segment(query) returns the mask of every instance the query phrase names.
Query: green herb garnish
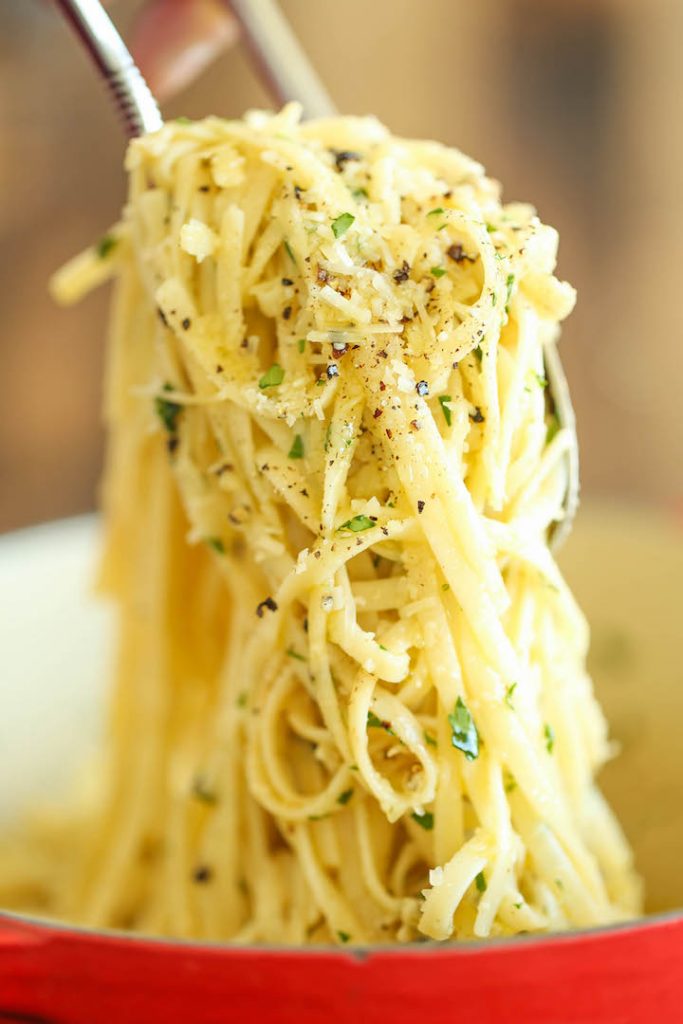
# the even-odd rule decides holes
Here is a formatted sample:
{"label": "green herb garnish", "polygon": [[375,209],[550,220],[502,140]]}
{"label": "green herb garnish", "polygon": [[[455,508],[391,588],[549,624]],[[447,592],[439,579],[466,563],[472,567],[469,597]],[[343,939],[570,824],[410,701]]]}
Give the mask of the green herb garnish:
{"label": "green herb garnish", "polygon": [[428,217],[437,216],[444,214],[445,210],[441,207],[437,207],[429,211],[427,214]]}
{"label": "green herb garnish", "polygon": [[512,289],[515,281],[515,275],[511,273],[507,275],[506,283],[506,287],[507,291],[506,296],[506,311],[507,311],[511,296]]}
{"label": "green herb garnish", "polygon": [[286,651],[287,656],[305,663],[307,659],[302,655],[297,652],[291,648],[288,648]]}
{"label": "green herb garnish", "polygon": [[547,426],[546,437],[546,445],[550,444],[561,428],[557,416],[553,414],[550,418]]}
{"label": "green herb garnish", "polygon": [[118,239],[114,236],[110,234],[106,234],[100,239],[96,246],[96,253],[99,259],[105,259],[118,243]]}
{"label": "green herb garnish", "polygon": [[[159,396],[155,400],[155,410],[169,434],[174,434],[177,430],[177,420],[182,408],[178,403]],[[163,387],[163,391],[170,392],[174,391],[173,385],[166,382]]]}
{"label": "green herb garnish", "polygon": [[296,259],[290,244],[287,240],[283,240],[283,245],[288,255],[292,262],[296,264]]}
{"label": "green herb garnish", "polygon": [[452,409],[446,404],[452,400],[450,395],[441,395],[438,399],[440,405],[445,419],[448,426],[450,426],[452,422]]}
{"label": "green herb garnish", "polygon": [[264,389],[280,385],[284,379],[285,373],[284,369],[277,364],[273,364],[259,380],[259,388]]}
{"label": "green herb garnish", "polygon": [[505,695],[505,702],[508,707],[512,710],[514,710],[514,706],[512,701],[515,689],[517,688],[517,682],[513,683],[507,687]]}
{"label": "green herb garnish", "polygon": [[242,692],[237,699],[237,706],[241,708],[245,708],[247,704],[247,692]]}
{"label": "green herb garnish", "polygon": [[546,749],[549,754],[553,753],[555,742],[555,734],[552,727],[548,722],[544,726],[544,734]]}
{"label": "green herb garnish", "polygon": [[208,537],[204,539],[206,543],[211,549],[220,554],[224,554],[225,550],[224,543],[220,537]]}
{"label": "green herb garnish", "polygon": [[531,371],[530,376],[533,381],[542,389],[548,388],[548,381],[545,376],[534,371]]}
{"label": "green herb garnish", "polygon": [[443,277],[447,272],[445,268],[439,267],[431,267],[430,272],[434,277],[439,278]]}
{"label": "green herb garnish", "polygon": [[210,787],[206,780],[201,776],[196,776],[192,785],[192,795],[201,802],[211,805],[215,805],[217,801],[217,795]]}
{"label": "green herb garnish", "polygon": [[288,458],[293,459],[302,459],[304,456],[304,448],[302,436],[297,434],[294,439],[292,445],[288,454]]}
{"label": "green herb garnish", "polygon": [[441,591],[446,592],[451,589],[450,588],[450,583],[446,582],[441,585]]}
{"label": "green herb garnish", "polygon": [[360,187],[352,190],[352,194],[355,199],[364,198],[369,198],[369,194],[365,188]]}
{"label": "green herb garnish", "polygon": [[411,814],[411,818],[424,829],[427,831],[433,830],[434,822],[434,816],[432,812],[424,812],[422,815],[415,812]]}
{"label": "green herb garnish", "polygon": [[488,233],[492,233],[496,231],[497,230],[496,226],[490,223],[486,223],[486,230]]}
{"label": "green herb garnish", "polygon": [[447,715],[452,732],[451,741],[453,746],[462,751],[468,760],[473,760],[477,758],[479,753],[479,735],[472,717],[464,702],[458,697],[452,714]]}
{"label": "green herb garnish", "polygon": [[341,805],[346,805],[352,797],[354,792],[353,787],[341,793],[337,799],[337,803]]}
{"label": "green herb garnish", "polygon": [[297,345],[299,353],[303,353],[305,349],[306,339],[302,338],[297,341]]}
{"label": "green herb garnish", "polygon": [[481,363],[483,359],[483,351],[481,345],[477,345],[473,350],[473,352],[478,361]]}
{"label": "green herb garnish", "polygon": [[361,514],[356,516],[342,524],[337,530],[348,530],[355,533],[364,531],[369,529],[377,524],[369,517]]}
{"label": "green herb garnish", "polygon": [[346,212],[339,215],[331,224],[332,231],[336,239],[338,239],[344,235],[355,220],[354,215],[348,212]]}
{"label": "green herb garnish", "polygon": [[477,889],[480,893],[484,893],[487,888],[487,883],[483,871],[480,871],[475,878],[475,884]]}
{"label": "green herb garnish", "polygon": [[424,732],[424,738],[426,743],[431,746],[436,747],[438,746],[437,740],[432,736],[426,732]]}
{"label": "green herb garnish", "polygon": [[370,728],[381,728],[391,735],[395,735],[389,724],[380,719],[373,711],[369,710],[367,718],[367,726]]}
{"label": "green herb garnish", "polygon": [[351,937],[350,934],[344,931],[337,931],[337,935],[342,943],[348,943]]}
{"label": "green herb garnish", "polygon": [[188,125],[192,123],[192,121],[189,117],[185,116],[180,116],[175,119],[176,123],[183,125]]}

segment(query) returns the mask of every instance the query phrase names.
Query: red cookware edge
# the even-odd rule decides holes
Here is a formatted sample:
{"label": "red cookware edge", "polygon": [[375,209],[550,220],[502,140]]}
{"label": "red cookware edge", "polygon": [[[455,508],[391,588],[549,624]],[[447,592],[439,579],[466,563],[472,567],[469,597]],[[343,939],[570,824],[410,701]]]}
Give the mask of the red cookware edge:
{"label": "red cookware edge", "polygon": [[524,939],[511,942],[364,950],[312,950],[244,948],[163,941],[53,927],[0,914],[0,1021],[40,1021],[52,1024],[222,1024],[233,1021],[249,1024],[436,1024],[607,1024],[650,1024],[651,1020],[683,1021],[683,917],[677,916],[617,928],[540,940]]}

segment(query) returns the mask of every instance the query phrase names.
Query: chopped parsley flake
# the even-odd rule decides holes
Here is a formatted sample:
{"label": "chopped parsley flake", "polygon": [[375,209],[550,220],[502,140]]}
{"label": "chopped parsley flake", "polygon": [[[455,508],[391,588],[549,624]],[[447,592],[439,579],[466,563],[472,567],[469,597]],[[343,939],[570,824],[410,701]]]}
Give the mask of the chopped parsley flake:
{"label": "chopped parsley flake", "polygon": [[517,681],[508,686],[505,695],[505,702],[508,707],[512,710],[514,710],[513,699],[514,692],[517,687]]}
{"label": "chopped parsley flake", "polygon": [[483,351],[481,345],[477,345],[473,350],[473,352],[478,361],[481,363],[483,359]]}
{"label": "chopped parsley flake", "polygon": [[367,718],[367,726],[370,728],[380,728],[392,735],[394,734],[388,722],[381,720],[373,711],[369,710]]}
{"label": "chopped parsley flake", "polygon": [[427,732],[424,732],[424,738],[426,743],[431,746],[436,747],[438,746],[437,740]]}
{"label": "chopped parsley flake", "polygon": [[542,390],[548,387],[548,381],[546,377],[534,371],[531,371],[529,376],[531,381],[536,383]]}
{"label": "chopped parsley flake", "polygon": [[306,342],[306,338],[301,338],[297,340],[297,345],[299,353],[303,353],[305,349]]}
{"label": "chopped parsley flake", "polygon": [[246,707],[247,703],[247,696],[246,692],[242,692],[238,697],[236,702],[238,707],[242,708]]}
{"label": "chopped parsley flake", "polygon": [[296,264],[296,259],[290,244],[287,240],[284,240],[283,244],[288,256],[292,261],[292,262]]}
{"label": "chopped parsley flake", "polygon": [[553,414],[550,418],[547,426],[546,439],[546,445],[549,445],[560,430],[560,424],[557,416]]}
{"label": "chopped parsley flake", "polygon": [[348,530],[355,533],[364,531],[372,528],[376,523],[369,517],[361,514],[356,516],[342,524],[338,529],[341,530]]}
{"label": "chopped parsley flake", "polygon": [[352,193],[353,197],[357,200],[361,198],[365,198],[365,199],[369,198],[368,191],[364,188],[360,187],[358,188],[353,188]]}
{"label": "chopped parsley flake", "polygon": [[411,814],[411,818],[424,829],[427,831],[433,830],[434,822],[434,816],[432,812],[424,812],[422,815],[415,812]]}
{"label": "chopped parsley flake", "polygon": [[306,662],[306,658],[291,648],[286,649],[286,655],[294,659],[302,662]]}
{"label": "chopped parsley flake", "polygon": [[293,459],[302,459],[304,456],[304,448],[302,436],[297,434],[294,439],[292,445],[288,454],[288,458]]}
{"label": "chopped parsley flake", "polygon": [[352,797],[354,793],[354,788],[350,788],[342,792],[337,799],[337,803],[341,805],[346,805]]}
{"label": "chopped parsley flake", "polygon": [[350,934],[344,931],[337,931],[337,935],[339,939],[342,943],[348,943],[351,937]]}
{"label": "chopped parsley flake", "polygon": [[549,754],[553,753],[555,742],[555,734],[552,727],[548,722],[544,726],[544,734],[546,749]]}
{"label": "chopped parsley flake", "polygon": [[439,216],[445,213],[445,211],[442,207],[438,207],[429,211],[427,214],[428,217]]}
{"label": "chopped parsley flake", "polygon": [[447,272],[445,268],[435,266],[430,269],[430,272],[434,277],[439,278],[443,277]]}
{"label": "chopped parsley flake", "polygon": [[332,231],[336,239],[338,239],[344,235],[355,220],[354,215],[348,212],[346,212],[339,215],[331,224]]}
{"label": "chopped parsley flake", "polygon": [[446,582],[441,585],[441,591],[446,592],[451,589],[450,588],[450,583]]}
{"label": "chopped parsley flake", "polygon": [[206,537],[206,543],[211,549],[220,554],[224,554],[225,550],[223,542],[220,537]]}
{"label": "chopped parsley flake", "polygon": [[497,230],[496,226],[490,223],[486,223],[486,229],[488,233],[492,233],[496,231]]}
{"label": "chopped parsley flake", "polygon": [[452,732],[451,741],[453,746],[462,751],[468,760],[473,760],[477,758],[479,753],[479,735],[472,717],[464,702],[458,697],[452,714],[448,715],[448,719]]}
{"label": "chopped parsley flake", "polygon": [[118,243],[118,239],[114,236],[110,234],[106,234],[100,239],[96,246],[96,253],[99,259],[105,259]]}
{"label": "chopped parsley flake", "polygon": [[[174,434],[177,430],[177,420],[182,408],[181,405],[168,399],[158,396],[155,400],[155,410],[169,434]],[[173,385],[166,383],[163,388],[164,391],[169,392],[174,390]]]}
{"label": "chopped parsley flake", "polygon": [[512,289],[515,281],[515,275],[511,273],[507,276],[506,283],[506,287],[507,291],[506,296],[506,308],[510,301]]}
{"label": "chopped parsley flake", "polygon": [[451,395],[441,395],[438,400],[442,410],[445,419],[448,426],[450,426],[452,422],[452,411],[448,404],[451,400]]}
{"label": "chopped parsley flake", "polygon": [[192,785],[192,795],[201,802],[211,805],[216,804],[217,800],[216,794],[210,787],[206,780],[201,776],[196,776]]}
{"label": "chopped parsley flake", "polygon": [[481,893],[485,892],[487,888],[487,883],[483,871],[480,871],[475,878],[475,882],[477,890]]}
{"label": "chopped parsley flake", "polygon": [[264,389],[280,385],[284,381],[285,372],[283,368],[277,364],[273,364],[259,380],[259,388]]}

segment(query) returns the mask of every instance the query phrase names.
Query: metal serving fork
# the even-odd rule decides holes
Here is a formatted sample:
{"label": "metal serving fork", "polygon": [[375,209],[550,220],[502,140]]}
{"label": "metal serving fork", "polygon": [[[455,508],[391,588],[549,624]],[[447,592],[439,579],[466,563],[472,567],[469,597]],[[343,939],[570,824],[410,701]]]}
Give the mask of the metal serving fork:
{"label": "metal serving fork", "polygon": [[[295,100],[302,104],[305,117],[321,117],[335,114],[334,105],[275,0],[229,0],[229,5],[240,26],[253,60],[272,96],[280,104]],[[158,130],[163,122],[157,103],[117,30],[99,0],[55,0],[76,31],[109,89],[129,138]],[[567,382],[556,344],[546,345],[544,357],[549,397],[560,427],[568,429],[571,441],[566,456],[566,486],[563,504],[563,518],[552,526],[551,541],[554,548],[560,545],[570,531],[578,505],[579,493],[578,448],[574,413]]]}

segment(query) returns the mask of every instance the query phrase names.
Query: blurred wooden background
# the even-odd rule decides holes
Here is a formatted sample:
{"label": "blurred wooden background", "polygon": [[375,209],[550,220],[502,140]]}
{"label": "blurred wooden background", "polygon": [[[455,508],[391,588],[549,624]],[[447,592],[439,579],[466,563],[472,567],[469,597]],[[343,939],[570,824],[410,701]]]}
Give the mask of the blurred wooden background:
{"label": "blurred wooden background", "polygon": [[[683,495],[683,402],[682,305],[678,255],[683,229],[683,63],[680,57],[683,5],[676,0],[429,0],[284,0],[284,5],[342,111],[375,113],[398,133],[439,138],[472,154],[505,183],[506,197],[533,200],[543,218],[562,232],[560,272],[579,288],[579,305],[564,331],[563,353],[579,415],[584,491],[675,502]],[[97,236],[115,219],[123,197],[122,140],[114,117],[86,61],[47,0],[0,0],[0,422],[0,531],[93,507],[103,444],[99,416],[106,290],[66,313],[53,307],[46,293],[46,278],[61,261]],[[268,101],[239,49],[226,56],[166,110],[169,115],[237,114]],[[121,0],[113,5],[118,24],[126,30],[141,5],[140,0]]]}

